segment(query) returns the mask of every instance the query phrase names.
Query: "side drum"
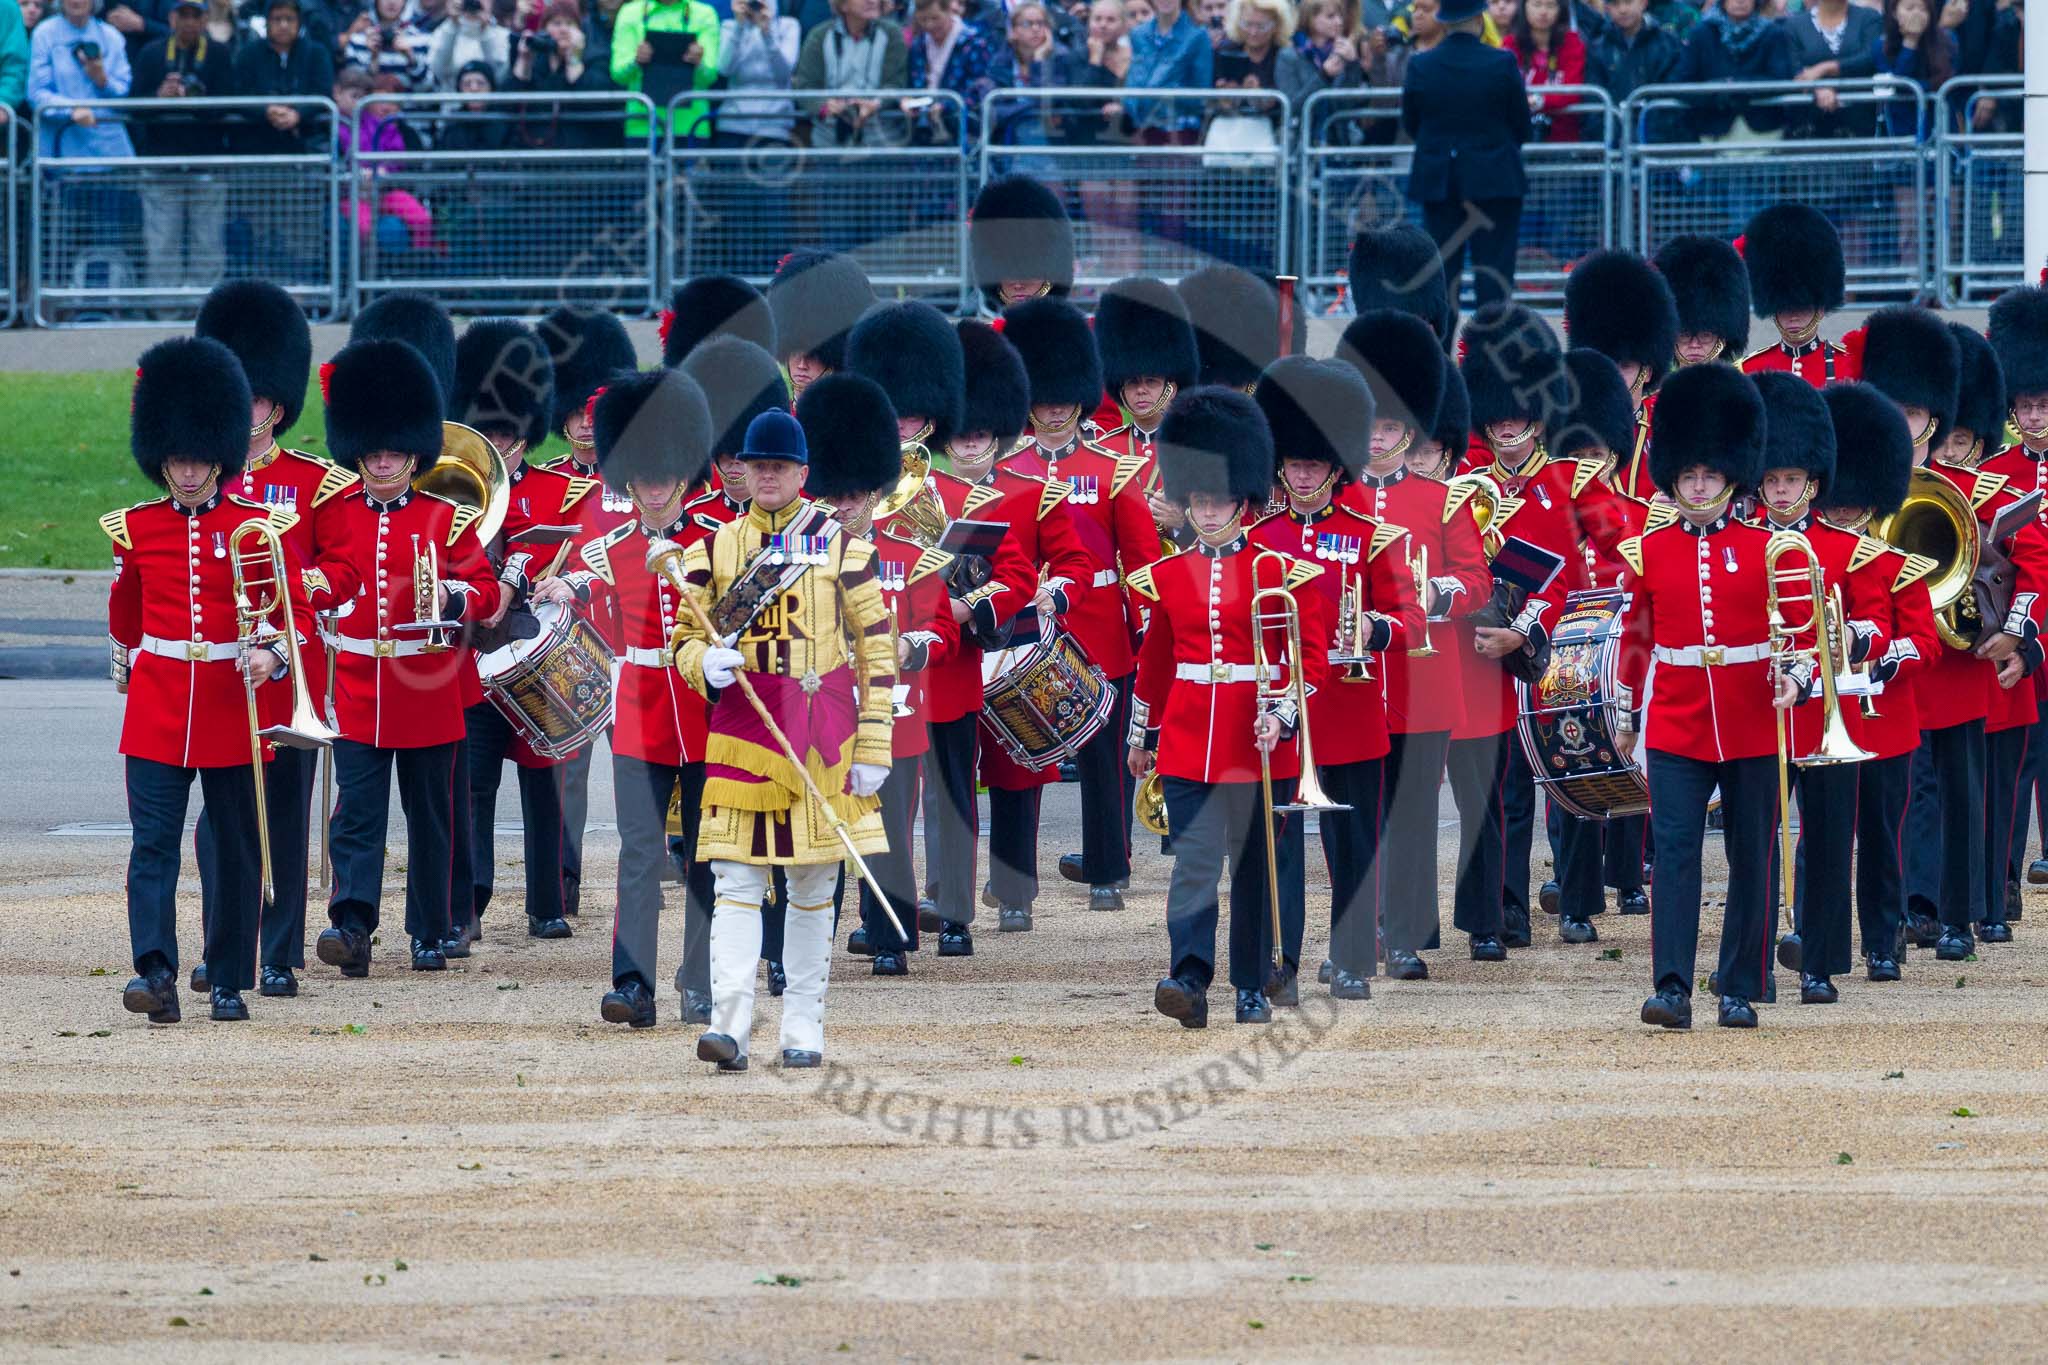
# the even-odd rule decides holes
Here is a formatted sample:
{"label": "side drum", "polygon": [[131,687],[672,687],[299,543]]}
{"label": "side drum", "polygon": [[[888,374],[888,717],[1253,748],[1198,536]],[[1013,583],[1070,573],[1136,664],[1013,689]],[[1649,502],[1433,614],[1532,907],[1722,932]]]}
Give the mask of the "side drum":
{"label": "side drum", "polygon": [[599,633],[588,621],[562,605],[543,602],[532,607],[542,629],[537,637],[512,641],[495,650],[479,654],[477,664],[486,695],[533,751],[546,758],[562,758],[580,749],[612,722],[614,701],[611,657]]}
{"label": "side drum", "polygon": [[984,707],[981,713],[981,728],[1018,764],[1036,772],[1072,759],[1107,721],[1114,707],[1116,692],[1071,636],[1047,625],[1040,637],[983,655]]}

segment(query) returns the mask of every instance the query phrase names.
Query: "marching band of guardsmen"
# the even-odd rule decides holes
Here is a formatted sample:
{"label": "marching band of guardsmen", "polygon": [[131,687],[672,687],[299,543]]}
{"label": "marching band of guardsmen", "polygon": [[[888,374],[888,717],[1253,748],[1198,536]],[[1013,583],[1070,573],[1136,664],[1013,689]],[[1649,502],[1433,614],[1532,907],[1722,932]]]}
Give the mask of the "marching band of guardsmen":
{"label": "marching band of guardsmen", "polygon": [[[1900,981],[1913,946],[1950,961],[2012,936],[2033,803],[2042,798],[2048,512],[2016,506],[2048,488],[2048,290],[2016,289],[1993,306],[1988,338],[1918,308],[1882,308],[1842,338],[1823,334],[1845,295],[1842,248],[1825,216],[1795,203],[1760,210],[1737,239],[1674,238],[1651,258],[1601,251],[1570,274],[1564,333],[1514,302],[1481,308],[1458,334],[1433,245],[1406,226],[1361,232],[1349,261],[1350,318],[1332,358],[1311,359],[1273,284],[1232,266],[1113,283],[1091,317],[1073,303],[1073,232],[1055,192],[1010,176],[983,191],[968,236],[987,322],[880,297],[851,257],[794,251],[764,289],[721,275],[684,282],[661,321],[662,365],[642,372],[619,320],[585,308],[456,328],[438,304],[411,294],[379,299],[324,366],[326,458],[288,448],[313,365],[304,313],[272,285],[227,283],[206,300],[194,339],[153,346],[137,371],[131,448],[163,496],[102,518],[117,567],[108,610],[134,838],[127,888],[134,971],[123,1005],[161,1024],[180,1018],[174,904],[184,807],[199,776],[203,949],[191,983],[223,1021],[300,987],[313,790],[331,764],[327,912],[315,955],[345,978],[367,976],[380,919],[392,779],[404,810],[408,965],[430,972],[474,951],[493,890],[494,797],[508,757],[519,772],[529,935],[566,938],[582,904],[588,763],[599,739],[609,748],[621,843],[603,1020],[641,1030],[657,1024],[664,882],[684,884],[679,1006],[702,1059],[727,1072],[748,1067],[757,981],[781,997],[780,1064],[819,1065],[835,924],[853,894],[847,947],[881,977],[909,977],[915,956],[972,957],[979,908],[1006,934],[1046,929],[1045,858],[1100,912],[1127,908],[1134,793],[1156,787],[1173,860],[1156,1011],[1190,1029],[1206,1025],[1228,861],[1226,973],[1241,1024],[1299,1003],[1308,914],[1306,809],[1315,809],[1331,905],[1319,982],[1338,1000],[1368,1000],[1372,976],[1424,981],[1441,935],[1435,822],[1444,783],[1460,821],[1451,918],[1478,964],[1531,944],[1530,853],[1547,754],[1522,733],[1545,672],[1590,658],[1570,630],[1589,600],[1620,603],[1599,704],[1644,802],[1597,819],[1548,795],[1560,941],[1593,944],[1606,902],[1653,920],[1647,1025],[1691,1026],[1709,805],[1717,800],[1729,875],[1719,957],[1706,978],[1722,1026],[1754,1027],[1788,968],[1804,1004],[1834,1003],[1859,955],[1867,983]],[[487,661],[568,620],[588,622],[609,672],[603,720],[543,754]],[[1052,761],[1016,743],[989,700],[1056,647],[1078,657],[1101,704]],[[1959,569],[1885,537],[1900,511],[1929,504],[1962,509],[2007,591],[1976,620],[1941,585]],[[1067,768],[1080,783],[1081,848],[1040,850],[1040,796]],[[467,458],[502,472],[502,516],[432,476]],[[1798,812],[1795,903],[1781,906],[1779,768]],[[335,734],[293,742],[298,692]],[[1809,570],[1834,614],[1792,612]],[[531,459],[551,431],[569,453],[550,467]],[[1779,339],[1745,354],[1752,313]]]}

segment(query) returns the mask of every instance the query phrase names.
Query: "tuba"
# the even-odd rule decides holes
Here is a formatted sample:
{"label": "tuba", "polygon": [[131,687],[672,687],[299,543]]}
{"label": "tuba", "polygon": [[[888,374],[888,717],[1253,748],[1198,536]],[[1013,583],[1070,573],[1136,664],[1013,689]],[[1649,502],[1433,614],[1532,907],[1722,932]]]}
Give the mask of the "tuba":
{"label": "tuba", "polygon": [[943,504],[931,482],[931,456],[926,446],[917,441],[903,443],[901,450],[901,470],[896,485],[875,504],[872,521],[878,525],[893,518],[901,518],[911,532],[911,537],[927,548],[936,548],[944,536],[949,520]]}
{"label": "tuba", "polygon": [[1974,511],[1960,490],[1942,475],[1923,467],[1912,470],[1907,496],[1898,511],[1873,523],[1870,531],[1902,553],[1925,556],[1937,564],[1927,581],[1939,635],[1946,644],[1962,650],[1973,647],[1977,630],[1971,586],[1980,553],[1980,530]]}
{"label": "tuba", "polygon": [[485,436],[464,424],[448,421],[443,423],[443,444],[440,460],[413,480],[413,488],[481,511],[475,526],[480,542],[487,546],[499,534],[509,510],[510,478],[502,456]]}
{"label": "tuba", "polygon": [[1139,826],[1151,834],[1165,839],[1169,834],[1169,824],[1162,780],[1155,769],[1137,784],[1134,794],[1134,817]]}
{"label": "tuba", "polygon": [[1455,476],[1446,481],[1447,487],[1454,490],[1467,488],[1471,490],[1465,502],[1465,509],[1472,515],[1483,544],[1499,515],[1505,498],[1499,485],[1488,475],[1481,473],[1469,473]]}

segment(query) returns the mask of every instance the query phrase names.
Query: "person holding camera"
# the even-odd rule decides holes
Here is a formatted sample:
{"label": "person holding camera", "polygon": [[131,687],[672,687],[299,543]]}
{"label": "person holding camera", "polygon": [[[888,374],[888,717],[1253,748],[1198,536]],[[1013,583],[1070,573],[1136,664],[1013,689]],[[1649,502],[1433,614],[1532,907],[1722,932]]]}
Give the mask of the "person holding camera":
{"label": "person holding camera", "polygon": [[429,56],[429,64],[435,88],[448,91],[456,90],[458,73],[472,62],[482,61],[491,68],[494,82],[502,84],[509,74],[511,58],[511,43],[509,31],[498,22],[486,0],[458,0],[452,20],[441,25],[434,33]]}
{"label": "person holding camera", "polygon": [[726,147],[745,147],[762,143],[789,144],[794,140],[794,103],[788,98],[801,45],[801,29],[797,19],[780,14],[777,0],[734,0],[734,17],[724,22],[719,33],[723,72],[729,91],[768,91],[760,98],[731,98],[721,106],[713,144]]}
{"label": "person holding camera", "polygon": [[[548,8],[540,31],[520,36],[508,89],[516,91],[567,92],[603,92],[613,89],[607,74],[585,60],[586,37],[576,0],[554,0]],[[615,106],[546,103],[522,107],[516,136],[521,144],[533,149],[590,148],[617,144],[618,129]]]}
{"label": "person holding camera", "polygon": [[[121,32],[94,15],[95,0],[62,0],[59,11],[37,27],[31,42],[28,102],[33,109],[46,112],[38,144],[39,157],[132,157],[135,153],[124,125],[107,110],[72,105],[72,101],[117,99],[130,94],[132,74]],[[68,121],[53,116],[68,109]]]}
{"label": "person holding camera", "polygon": [[342,47],[342,66],[363,69],[401,92],[428,89],[431,81],[429,58],[433,39],[406,19],[406,0],[375,0],[371,10],[357,17]]}
{"label": "person holding camera", "polygon": [[[226,153],[225,120],[217,110],[164,110],[131,116],[143,156],[165,160],[165,167],[149,169],[140,188],[147,279],[151,289],[191,291],[191,302],[219,281],[223,272],[226,187],[214,168],[184,164],[193,158],[217,157]],[[190,100],[225,97],[236,93],[228,50],[207,38],[204,0],[178,0],[170,14],[170,36],[145,45],[136,62],[133,87],[137,97]],[[181,308],[165,307],[157,313],[162,321],[177,317]]]}

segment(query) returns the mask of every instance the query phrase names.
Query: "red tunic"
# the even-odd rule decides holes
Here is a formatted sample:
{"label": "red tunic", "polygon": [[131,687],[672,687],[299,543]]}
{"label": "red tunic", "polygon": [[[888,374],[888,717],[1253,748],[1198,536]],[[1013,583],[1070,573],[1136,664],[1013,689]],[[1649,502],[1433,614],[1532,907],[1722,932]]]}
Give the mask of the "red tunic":
{"label": "red tunic", "polygon": [[1424,626],[1436,654],[1419,657],[1405,650],[1392,650],[1383,656],[1389,727],[1393,733],[1410,734],[1452,731],[1464,718],[1463,667],[1457,658],[1460,634],[1451,622],[1468,616],[1489,601],[1491,576],[1475,521],[1465,508],[1468,492],[1454,493],[1444,482],[1411,473],[1404,466],[1383,477],[1365,476],[1345,489],[1339,499],[1368,516],[1400,526],[1406,533],[1398,549],[1404,564],[1413,562],[1419,550],[1427,550],[1429,577],[1440,599],[1448,597],[1447,622]]}
{"label": "red tunic", "polygon": [[907,660],[901,664],[897,684],[904,689],[901,705],[909,714],[898,714],[892,727],[892,757],[899,759],[923,754],[929,747],[929,729],[925,717],[925,680],[932,670],[943,667],[960,647],[960,629],[953,619],[943,574],[954,558],[945,552],[925,549],[915,542],[879,529],[869,536],[876,547],[875,571],[884,601],[893,615],[896,639],[911,646]]}
{"label": "red tunic", "polygon": [[1159,536],[1140,490],[1144,461],[1128,455],[1119,457],[1085,442],[1057,461],[1041,448],[1037,453],[1044,459],[1048,478],[1066,483],[1071,524],[1089,563],[1088,592],[1062,622],[1109,680],[1123,679],[1135,667],[1132,621],[1120,583],[1121,577],[1160,558]]}
{"label": "red tunic", "polygon": [[[1156,750],[1160,775],[1207,783],[1259,781],[1260,761],[1253,737],[1258,688],[1253,671],[1252,572],[1257,549],[1243,536],[1216,551],[1202,546],[1135,571],[1127,585],[1150,606],[1150,627],[1140,653],[1134,688],[1131,733]],[[1330,624],[1323,616],[1322,594],[1302,592],[1303,676],[1310,689],[1332,688],[1326,650],[1307,643],[1328,639]],[[1272,750],[1269,767],[1275,780],[1299,777],[1298,743],[1291,735]],[[1281,668],[1276,684],[1289,682],[1284,631],[1269,626],[1267,658]],[[1297,592],[1323,571],[1313,564],[1292,560],[1284,584]],[[1280,586],[1278,568],[1269,560],[1260,587]]]}
{"label": "red tunic", "polygon": [[478,512],[434,495],[406,491],[387,503],[374,502],[360,483],[343,496],[346,535],[338,553],[320,564],[331,590],[314,596],[316,608],[339,604],[336,709],[340,731],[348,739],[382,748],[419,748],[464,738],[465,679],[476,676],[472,652],[458,646],[439,653],[423,652],[424,635],[392,631],[393,625],[415,620],[413,577],[415,554],[437,547],[439,580],[450,587],[447,611],[451,619],[484,619],[497,611],[504,593],[472,528]]}
{"label": "red tunic", "polygon": [[[1928,730],[1944,729],[1973,719],[1986,718],[1988,729],[2005,729],[2037,719],[2025,699],[2034,696],[2035,688],[2025,683],[2008,692],[1997,685],[1997,666],[1967,651],[1945,646],[1939,650],[1917,691],[1921,725]],[[2002,624],[2009,633],[2019,634],[2029,620],[2039,629],[2043,607],[2048,605],[2048,540],[2037,523],[2013,537],[2007,549],[2014,563],[2017,580],[2011,619]],[[2002,472],[1962,468],[1935,459],[1926,466],[1953,482],[1970,501],[1982,526],[1987,528],[2001,510],[2031,486],[2031,481],[2016,491]]]}
{"label": "red tunic", "polygon": [[[1756,524],[1768,534],[1788,529],[1803,534],[1820,562],[1827,591],[1840,589],[1846,622],[1866,622],[1877,632],[1868,643],[1869,659],[1881,656],[1890,643],[1890,584],[1863,570],[1887,550],[1885,543],[1834,526],[1809,514],[1787,526],[1778,526],[1766,518]],[[1824,724],[1824,709],[1816,702],[1793,710],[1794,756],[1809,753],[1819,744]],[[1780,584],[1786,599],[1786,616],[1792,620],[1803,619],[1807,609],[1801,598],[1807,590],[1803,583]],[[1860,711],[1860,702],[1852,697],[1841,699],[1845,719]],[[1800,561],[1788,557],[1781,566],[1788,572]],[[1856,734],[1855,721],[1848,720],[1851,736]]]}
{"label": "red tunic", "polygon": [[[593,538],[606,534],[637,519],[637,511],[629,494],[614,491],[602,484],[595,466],[581,462],[573,452],[542,467],[576,478],[597,483],[596,491],[580,504],[585,532],[574,549],[578,551]],[[589,602],[591,621],[615,653],[621,646],[619,627],[608,595],[599,594]],[[573,552],[563,567],[574,568],[576,561]]]}
{"label": "red tunic", "polygon": [[[702,695],[681,678],[668,651],[680,608],[675,588],[646,569],[649,538],[636,518],[588,541],[580,549],[578,566],[562,576],[594,605],[607,604],[605,613],[617,619],[621,642],[615,651],[616,679],[611,745],[613,753],[668,767],[705,760],[708,707]],[[681,546],[711,534],[682,515],[661,534]]]}
{"label": "red tunic", "polygon": [[1818,389],[1832,382],[1858,379],[1861,374],[1863,331],[1858,329],[1846,335],[1841,342],[1813,341],[1800,348],[1789,347],[1781,341],[1751,353],[1742,360],[1740,369],[1747,374],[1775,371],[1796,373]]}
{"label": "red tunic", "polygon": [[[217,493],[197,509],[187,509],[169,496],[104,515],[99,522],[112,542],[114,575],[109,597],[109,636],[128,655],[129,677],[120,753],[182,768],[233,767],[251,762],[246,696],[236,647],[239,634],[229,537],[240,524],[267,519],[286,538],[296,527],[296,514]],[[272,625],[294,629],[302,643],[312,638],[302,567],[285,539],[290,621],[274,620]],[[289,718],[292,691],[287,680],[278,679],[259,688],[259,722],[268,726]],[[253,578],[268,572],[248,565]]]}
{"label": "red tunic", "polygon": [[[1657,750],[1709,763],[1768,756],[1776,752],[1765,571],[1765,548],[1771,533],[1725,515],[1703,529],[1677,518],[1620,546],[1628,570],[1622,587],[1632,595],[1626,618],[1619,678],[1629,698],[1640,698],[1654,649],[1658,663],[1645,721],[1645,744]],[[1737,655],[1732,661],[1704,651],[1725,650]]]}
{"label": "red tunic", "polygon": [[1348,681],[1333,665],[1328,684],[1317,688],[1308,701],[1314,751],[1318,764],[1337,765],[1381,758],[1389,751],[1387,711],[1388,659],[1402,656],[1419,640],[1423,628],[1422,613],[1407,564],[1399,555],[1406,528],[1361,514],[1335,501],[1315,513],[1286,512],[1258,521],[1248,532],[1254,549],[1278,550],[1324,571],[1297,593],[1297,599],[1318,598],[1321,628],[1311,631],[1311,614],[1304,608],[1302,627],[1304,649],[1331,653],[1342,589],[1355,582],[1363,585],[1363,608],[1391,620],[1392,636],[1371,667],[1371,681]]}
{"label": "red tunic", "polygon": [[[993,556],[990,580],[962,597],[978,630],[993,631],[1008,623],[1032,600],[1038,568],[1023,548],[1019,534],[1005,534]],[[948,659],[927,668],[924,680],[928,724],[947,723],[979,712],[983,703],[982,650],[963,628],[958,647]],[[972,485],[950,474],[938,473],[931,478],[948,520],[1004,521],[1003,493],[989,484]],[[907,523],[898,518],[880,528],[896,539],[907,539]]]}
{"label": "red tunic", "polygon": [[1852,737],[1882,760],[1899,756],[1917,749],[1922,728],[1917,700],[1918,681],[1942,647],[1936,628],[1925,577],[1935,564],[1921,556],[1908,557],[1888,547],[1852,570],[1852,575],[1867,576],[1877,583],[1886,616],[1877,623],[1886,644],[1872,660],[1896,669],[1875,701],[1879,715],[1866,717],[1860,702],[1850,702],[1844,707]]}

